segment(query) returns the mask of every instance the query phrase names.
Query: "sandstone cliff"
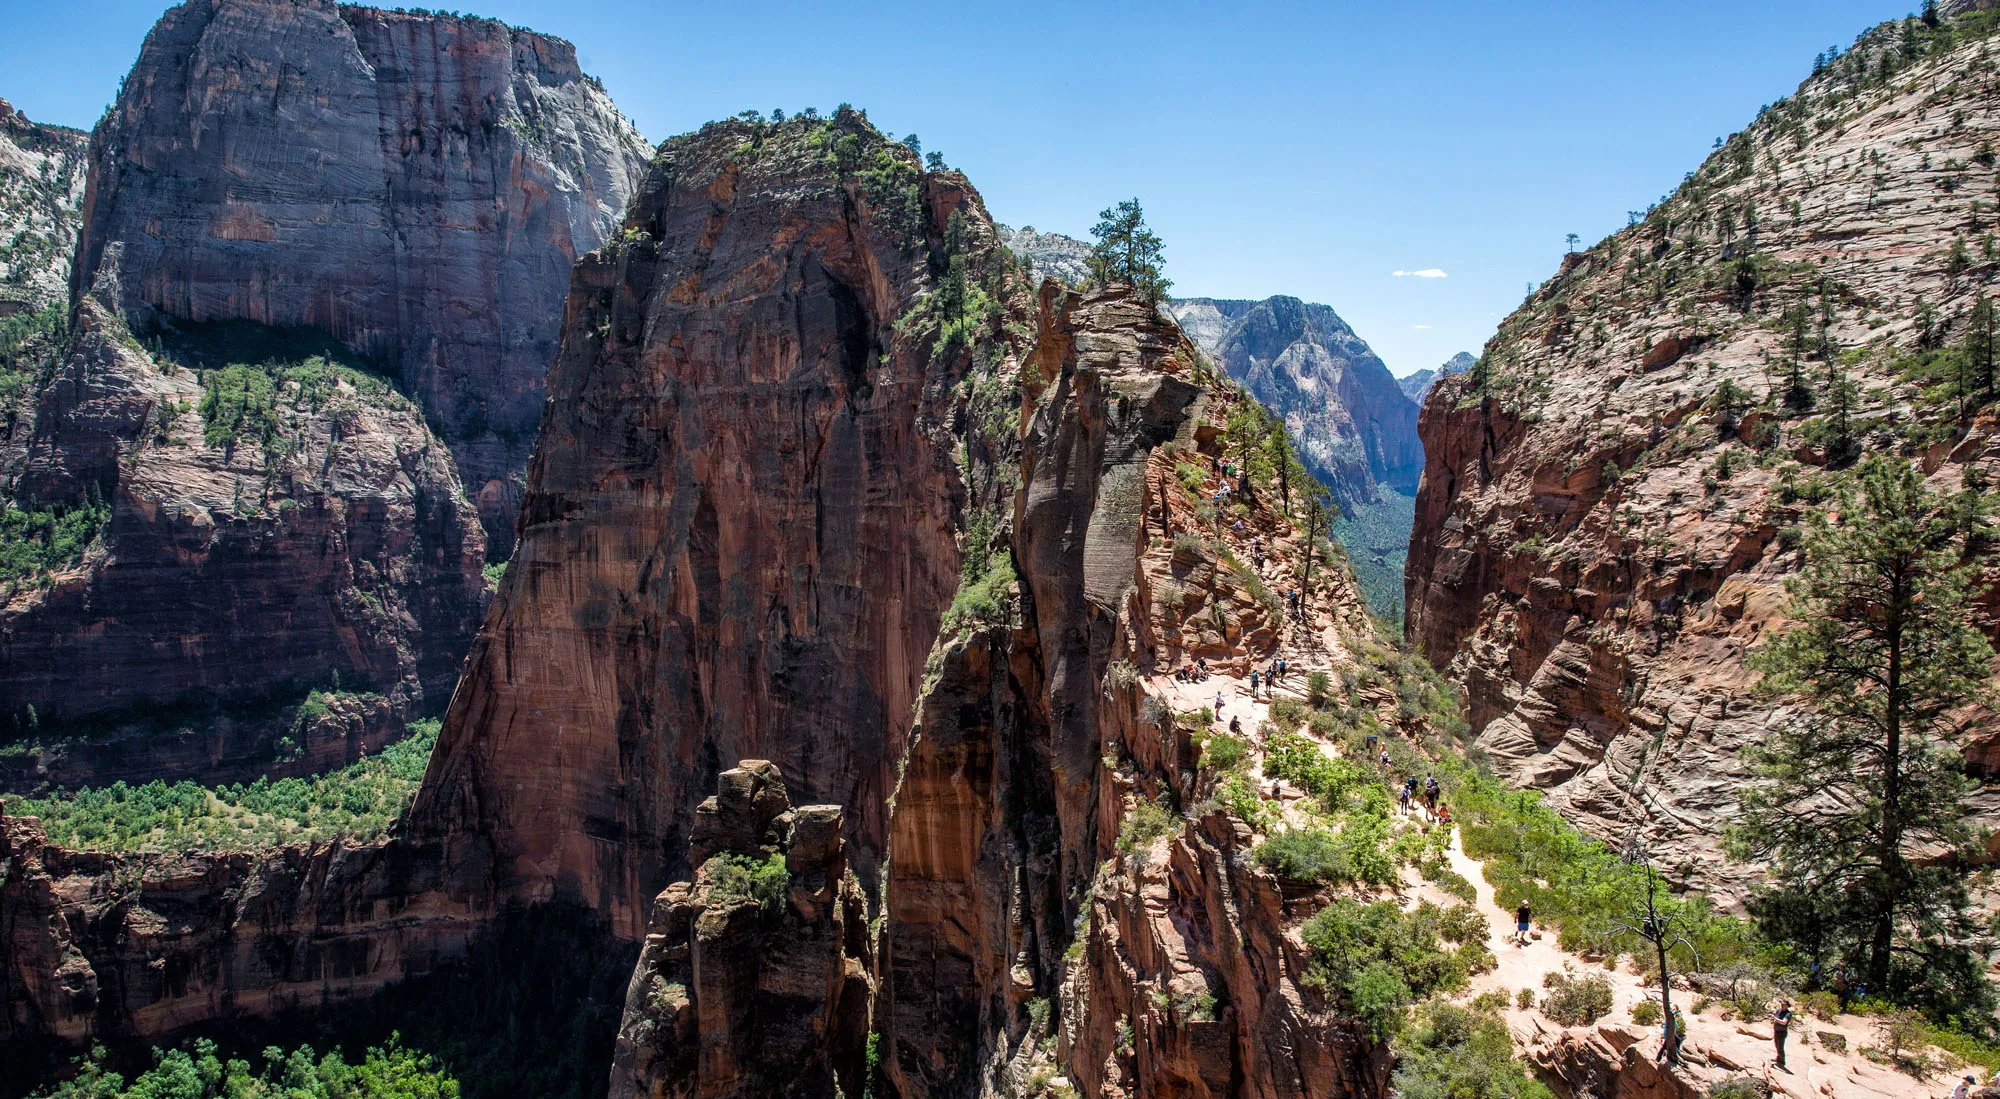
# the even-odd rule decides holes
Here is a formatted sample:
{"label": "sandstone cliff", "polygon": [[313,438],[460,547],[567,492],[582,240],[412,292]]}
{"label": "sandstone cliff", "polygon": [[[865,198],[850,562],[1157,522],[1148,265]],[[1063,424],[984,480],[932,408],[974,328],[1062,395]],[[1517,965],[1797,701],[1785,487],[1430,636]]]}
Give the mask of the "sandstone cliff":
{"label": "sandstone cliff", "polygon": [[110,303],[140,336],[179,321],[249,320],[277,327],[313,327],[386,364],[448,443],[498,552],[510,544],[516,506],[574,259],[598,245],[623,209],[650,150],[593,79],[581,73],[571,44],[487,19],[390,12],[317,0],[190,0],[168,12],[150,34],[116,104],[97,129],[75,287],[87,292],[108,266],[118,272]]}
{"label": "sandstone cliff", "polygon": [[[162,17],[94,138],[68,325],[36,364],[31,415],[11,416],[0,465],[23,512],[80,527],[89,549],[0,580],[0,689],[11,734],[112,730],[142,751],[125,777],[180,777],[269,753],[307,687],[337,682],[385,696],[400,717],[443,707],[486,605],[485,558],[505,555],[573,259],[602,241],[649,151],[562,41],[487,20],[269,0],[191,0]],[[100,762],[61,769],[45,753],[40,778],[121,777]],[[209,739],[206,753],[150,752],[158,736]]]}
{"label": "sandstone cliff", "polygon": [[1083,241],[1058,233],[1037,231],[1032,225],[1017,229],[995,224],[1001,243],[1011,250],[1034,275],[1054,278],[1067,286],[1078,287],[1090,280],[1090,245]]}
{"label": "sandstone cliff", "polygon": [[69,128],[34,123],[0,99],[0,319],[65,301],[85,183],[87,135]]}
{"label": "sandstone cliff", "polygon": [[[1546,789],[1565,815],[1615,843],[1636,832],[1684,880],[1729,891],[1756,871],[1715,857],[1746,772],[1739,751],[1762,736],[1776,714],[1754,694],[1744,660],[1781,613],[1784,577],[1800,564],[1794,527],[1837,472],[1864,449],[1916,456],[1941,490],[2000,471],[1991,410],[1965,420],[1927,393],[1917,361],[1924,351],[1961,343],[1976,298],[1992,292],[2000,103],[1989,12],[1933,32],[1916,20],[1887,24],[1730,139],[1643,221],[1575,255],[1505,323],[1473,372],[1439,381],[1421,415],[1426,466],[1410,548],[1408,637],[1463,686],[1480,743],[1510,782]],[[1988,774],[1995,748],[1988,735],[1969,748],[1975,774]],[[1838,408],[1841,378],[1856,385],[1847,409]]]}

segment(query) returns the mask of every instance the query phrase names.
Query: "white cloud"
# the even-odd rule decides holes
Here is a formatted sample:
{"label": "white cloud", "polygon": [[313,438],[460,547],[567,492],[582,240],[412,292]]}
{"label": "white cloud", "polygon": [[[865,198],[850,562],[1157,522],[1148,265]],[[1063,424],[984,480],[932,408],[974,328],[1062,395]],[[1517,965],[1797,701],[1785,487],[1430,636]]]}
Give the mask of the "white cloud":
{"label": "white cloud", "polygon": [[1394,278],[1413,277],[1427,279],[1441,279],[1449,277],[1444,270],[1436,268],[1428,268],[1414,271],[1398,270],[1392,273]]}
{"label": "white cloud", "polygon": [[1425,324],[1416,324],[1411,327],[1415,330],[1431,330],[1433,326]]}

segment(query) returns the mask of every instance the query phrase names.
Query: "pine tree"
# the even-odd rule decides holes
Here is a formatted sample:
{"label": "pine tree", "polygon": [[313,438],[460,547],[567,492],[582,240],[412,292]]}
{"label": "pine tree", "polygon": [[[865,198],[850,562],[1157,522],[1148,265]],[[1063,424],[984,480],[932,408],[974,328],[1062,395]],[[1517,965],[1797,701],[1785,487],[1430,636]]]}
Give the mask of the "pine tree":
{"label": "pine tree", "polygon": [[1813,405],[1813,395],[1804,375],[1804,367],[1809,319],[1806,305],[1801,301],[1787,312],[1786,321],[1788,328],[1785,402],[1788,407],[1801,412]]}
{"label": "pine tree", "polygon": [[1966,333],[1964,355],[1974,384],[1978,386],[1981,404],[1990,403],[1995,397],[1996,385],[2000,379],[1996,379],[1995,308],[1991,299],[1982,294],[1976,301]]}
{"label": "pine tree", "polygon": [[[1804,569],[1790,582],[1789,617],[1797,622],[1752,658],[1766,688],[1801,706],[1749,753],[1760,779],[1743,792],[1743,824],[1731,834],[1736,854],[1773,860],[1774,883],[1752,902],[1768,934],[1792,942],[1819,961],[1830,952],[1859,965],[1875,993],[1926,1001],[1935,1011],[1990,1006],[1982,965],[1965,946],[1968,902],[1963,862],[1940,854],[1969,854],[1975,842],[1960,801],[1969,788],[1957,747],[1967,705],[1980,699],[1993,651],[1971,622],[1965,503],[1931,494],[1917,469],[1901,458],[1878,456],[1865,463],[1835,517],[1823,512],[1810,522]],[[1984,528],[1983,505],[1974,504],[1975,526]]]}
{"label": "pine tree", "polygon": [[1091,230],[1096,242],[1091,257],[1092,274],[1101,282],[1125,284],[1134,287],[1148,304],[1158,304],[1172,284],[1161,272],[1163,242],[1147,226],[1139,200],[1134,197],[1100,213],[1100,222]]}

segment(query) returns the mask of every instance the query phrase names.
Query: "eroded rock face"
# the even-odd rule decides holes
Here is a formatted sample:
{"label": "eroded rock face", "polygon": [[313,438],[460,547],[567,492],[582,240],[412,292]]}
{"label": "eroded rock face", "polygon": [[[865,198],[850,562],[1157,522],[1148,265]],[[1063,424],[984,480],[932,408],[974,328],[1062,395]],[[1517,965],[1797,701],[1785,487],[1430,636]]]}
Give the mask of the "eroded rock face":
{"label": "eroded rock face", "polygon": [[[190,0],[161,18],[94,139],[69,322],[75,345],[37,396],[25,447],[0,459],[23,507],[110,507],[97,550],[49,584],[25,581],[0,594],[0,694],[14,726],[31,705],[42,722],[118,722],[120,713],[167,703],[280,707],[332,679],[388,696],[401,717],[444,706],[488,599],[482,561],[505,554],[574,257],[598,244],[625,203],[648,150],[561,41],[485,20],[267,0]],[[272,371],[266,417],[223,439],[205,402],[223,364],[258,361],[303,333],[345,344],[361,375]],[[190,361],[189,344],[215,351]]]}
{"label": "eroded rock face", "polygon": [[[991,247],[990,222],[960,176],[919,172],[909,151],[883,140],[856,115],[833,122],[798,119],[772,131],[732,122],[667,142],[626,223],[630,242],[579,262],[524,513],[522,540],[451,709],[415,814],[420,827],[497,846],[509,893],[527,898],[574,894],[609,914],[622,935],[637,937],[654,894],[691,870],[684,853],[694,810],[722,761],[762,757],[782,769],[798,802],[844,805],[849,862],[870,881],[887,837],[886,800],[930,639],[957,585],[960,485],[951,459],[957,386],[971,360],[898,333],[895,323],[933,286],[933,246],[957,209],[970,247]],[[832,166],[834,156],[893,161],[872,184]]]}
{"label": "eroded rock face", "polygon": [[34,123],[0,98],[0,237],[9,247],[0,260],[0,319],[65,302],[86,175],[88,135],[71,128]]}
{"label": "eroded rock face", "polygon": [[237,320],[319,329],[385,362],[439,426],[498,551],[511,543],[515,511],[574,260],[598,245],[624,208],[650,150],[595,82],[581,73],[571,44],[490,20],[392,12],[316,0],[191,0],[168,12],[150,34],[117,103],[97,133],[76,288],[88,291],[109,263],[119,268],[111,304],[141,336],[163,322]]}
{"label": "eroded rock face", "polygon": [[110,271],[72,311],[73,350],[43,394],[22,480],[24,499],[59,508],[107,506],[98,541],[83,559],[41,583],[14,585],[0,605],[0,689],[11,720],[31,705],[45,726],[169,703],[282,704],[332,680],[389,696],[404,717],[443,705],[485,605],[484,538],[448,450],[429,433],[422,412],[380,378],[334,373],[309,382],[275,381],[270,433],[218,439],[206,433],[203,378],[145,352],[103,300],[117,289]]}
{"label": "eroded rock face", "polygon": [[1173,301],[1170,310],[1198,345],[1263,404],[1283,419],[1298,445],[1300,460],[1348,505],[1373,503],[1380,490],[1414,493],[1424,460],[1416,432],[1417,409],[1379,358],[1330,307],[1280,296],[1258,301],[1191,299]]}
{"label": "eroded rock face", "polygon": [[388,841],[294,845],[263,853],[144,856],[73,852],[48,846],[36,821],[0,815],[0,1050],[27,1060],[95,1040],[157,1039],[194,1024],[317,1009],[362,998],[463,948],[484,921],[480,906],[449,900],[449,880],[438,865]]}
{"label": "eroded rock face", "polygon": [[[1811,482],[1844,465],[1808,426],[1825,412],[1828,371],[1844,371],[1863,391],[1854,415],[1861,447],[1914,457],[1939,491],[1956,491],[1969,472],[1992,483],[1999,468],[1990,411],[1961,425],[1900,373],[1897,360],[1922,344],[1960,341],[1972,306],[2000,268],[1974,243],[1961,267],[1949,259],[1953,243],[1990,227],[1995,174],[1979,150],[2000,139],[2000,94],[1987,43],[1973,41],[1900,70],[1886,85],[1857,73],[1904,65],[1899,23],[1867,36],[1850,59],[1728,141],[1674,198],[1646,220],[1577,255],[1501,328],[1478,370],[1438,382],[1419,422],[1427,460],[1408,563],[1408,637],[1463,686],[1480,744],[1509,782],[1545,789],[1565,816],[1615,844],[1636,833],[1683,880],[1736,895],[1759,871],[1721,858],[1717,849],[1749,775],[1741,753],[1782,715],[1757,695],[1744,659],[1782,618],[1784,578],[1801,564],[1793,529],[1810,510]],[[1809,318],[1801,371],[1818,403],[1800,411],[1782,401],[1795,342],[1784,316],[1802,309]],[[1994,758],[1990,735],[1980,733],[1967,755],[1982,776]],[[1726,382],[1748,396],[1722,408]]]}
{"label": "eroded rock face", "polygon": [[[719,775],[718,792],[700,805],[690,847],[700,866],[693,880],[672,883],[653,902],[644,946],[630,983],[609,1087],[612,1099],[681,1096],[825,1096],[837,1090],[862,1094],[870,992],[868,942],[862,892],[844,864],[840,805],[791,806],[782,774],[768,761],[748,761]],[[728,874],[779,856],[787,878],[780,894],[769,899],[741,891]]]}

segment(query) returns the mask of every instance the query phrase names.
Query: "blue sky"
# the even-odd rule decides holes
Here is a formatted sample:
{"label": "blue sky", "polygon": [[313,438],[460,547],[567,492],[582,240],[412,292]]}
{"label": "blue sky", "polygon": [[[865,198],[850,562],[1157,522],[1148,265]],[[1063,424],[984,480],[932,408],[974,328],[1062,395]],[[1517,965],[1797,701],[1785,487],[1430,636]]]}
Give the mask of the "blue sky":
{"label": "blue sky", "polygon": [[[1101,208],[1136,194],[1163,239],[1176,294],[1257,298],[1282,292],[1333,305],[1400,375],[1479,347],[1530,284],[1552,272],[1569,231],[1594,241],[1667,191],[1724,135],[1797,86],[1817,52],[1914,7],[1910,0],[1593,0],[1589,2],[1273,3],[641,3],[634,0],[486,0],[477,12],[565,37],[652,141],[747,108],[857,105],[894,135],[913,132],[973,178],[998,220],[1084,236]],[[119,0],[0,0],[0,24],[9,32],[0,93],[36,119],[87,127],[104,108],[163,4]]]}

